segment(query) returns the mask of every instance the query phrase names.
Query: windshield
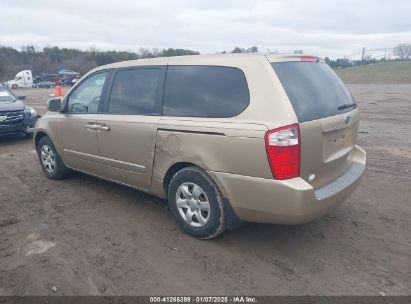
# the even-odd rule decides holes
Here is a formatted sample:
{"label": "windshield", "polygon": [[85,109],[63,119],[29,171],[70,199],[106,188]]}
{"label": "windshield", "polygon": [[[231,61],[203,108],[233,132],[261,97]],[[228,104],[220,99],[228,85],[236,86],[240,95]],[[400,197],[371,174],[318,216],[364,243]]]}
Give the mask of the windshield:
{"label": "windshield", "polygon": [[299,122],[303,122],[322,118],[332,116],[353,110],[357,105],[352,106],[354,101],[350,93],[343,83],[334,72],[326,63],[316,62],[296,62],[281,62],[271,63],[284,88],[288,96],[296,114]]}
{"label": "windshield", "polygon": [[0,88],[0,102],[12,102],[16,99],[14,95],[7,90],[3,88]]}

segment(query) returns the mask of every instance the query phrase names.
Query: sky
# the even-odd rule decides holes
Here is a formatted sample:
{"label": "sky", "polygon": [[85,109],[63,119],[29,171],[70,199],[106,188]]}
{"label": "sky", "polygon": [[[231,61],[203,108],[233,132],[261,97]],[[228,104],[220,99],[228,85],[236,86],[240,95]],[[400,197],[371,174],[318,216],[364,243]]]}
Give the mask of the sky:
{"label": "sky", "polygon": [[0,45],[13,47],[18,49],[30,43],[40,49],[46,46],[53,46],[86,49],[93,47],[103,50],[116,50],[137,51],[141,48],[185,48],[208,54],[231,50],[236,46],[246,48],[256,45],[261,52],[292,52],[296,50],[303,50],[305,54],[334,58],[349,56],[354,59],[364,46],[368,50],[390,48],[402,43],[411,43],[411,0],[381,0],[307,1],[227,0],[144,0],[88,0],[52,1],[47,0],[21,1],[0,0]]}

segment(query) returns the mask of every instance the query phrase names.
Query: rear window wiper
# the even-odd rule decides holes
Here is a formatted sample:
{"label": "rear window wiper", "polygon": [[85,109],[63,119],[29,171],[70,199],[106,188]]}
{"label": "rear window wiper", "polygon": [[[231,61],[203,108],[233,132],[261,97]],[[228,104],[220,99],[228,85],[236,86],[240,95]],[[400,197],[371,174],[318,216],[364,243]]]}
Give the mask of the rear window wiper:
{"label": "rear window wiper", "polygon": [[352,103],[348,104],[344,104],[337,107],[337,110],[342,110],[352,107],[356,108],[357,106],[357,104],[355,103]]}

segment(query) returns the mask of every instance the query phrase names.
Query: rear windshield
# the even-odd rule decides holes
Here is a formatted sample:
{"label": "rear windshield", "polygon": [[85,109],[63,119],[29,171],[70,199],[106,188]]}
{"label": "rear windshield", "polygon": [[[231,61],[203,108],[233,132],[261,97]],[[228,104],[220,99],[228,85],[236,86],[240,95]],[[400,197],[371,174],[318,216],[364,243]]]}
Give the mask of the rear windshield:
{"label": "rear windshield", "polygon": [[296,114],[299,122],[314,120],[347,112],[352,111],[354,107],[344,107],[343,105],[353,104],[354,101],[349,91],[335,73],[326,63],[316,62],[277,62],[272,65],[284,88],[288,96]]}
{"label": "rear windshield", "polygon": [[0,102],[13,102],[16,98],[7,90],[0,88]]}

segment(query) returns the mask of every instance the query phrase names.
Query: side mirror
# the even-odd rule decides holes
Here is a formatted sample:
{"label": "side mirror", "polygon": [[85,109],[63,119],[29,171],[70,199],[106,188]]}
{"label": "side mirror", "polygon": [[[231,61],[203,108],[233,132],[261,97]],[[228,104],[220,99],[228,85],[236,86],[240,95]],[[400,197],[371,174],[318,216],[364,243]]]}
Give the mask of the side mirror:
{"label": "side mirror", "polygon": [[62,103],[60,99],[52,99],[47,101],[47,105],[48,111],[55,112],[60,112],[62,109]]}

